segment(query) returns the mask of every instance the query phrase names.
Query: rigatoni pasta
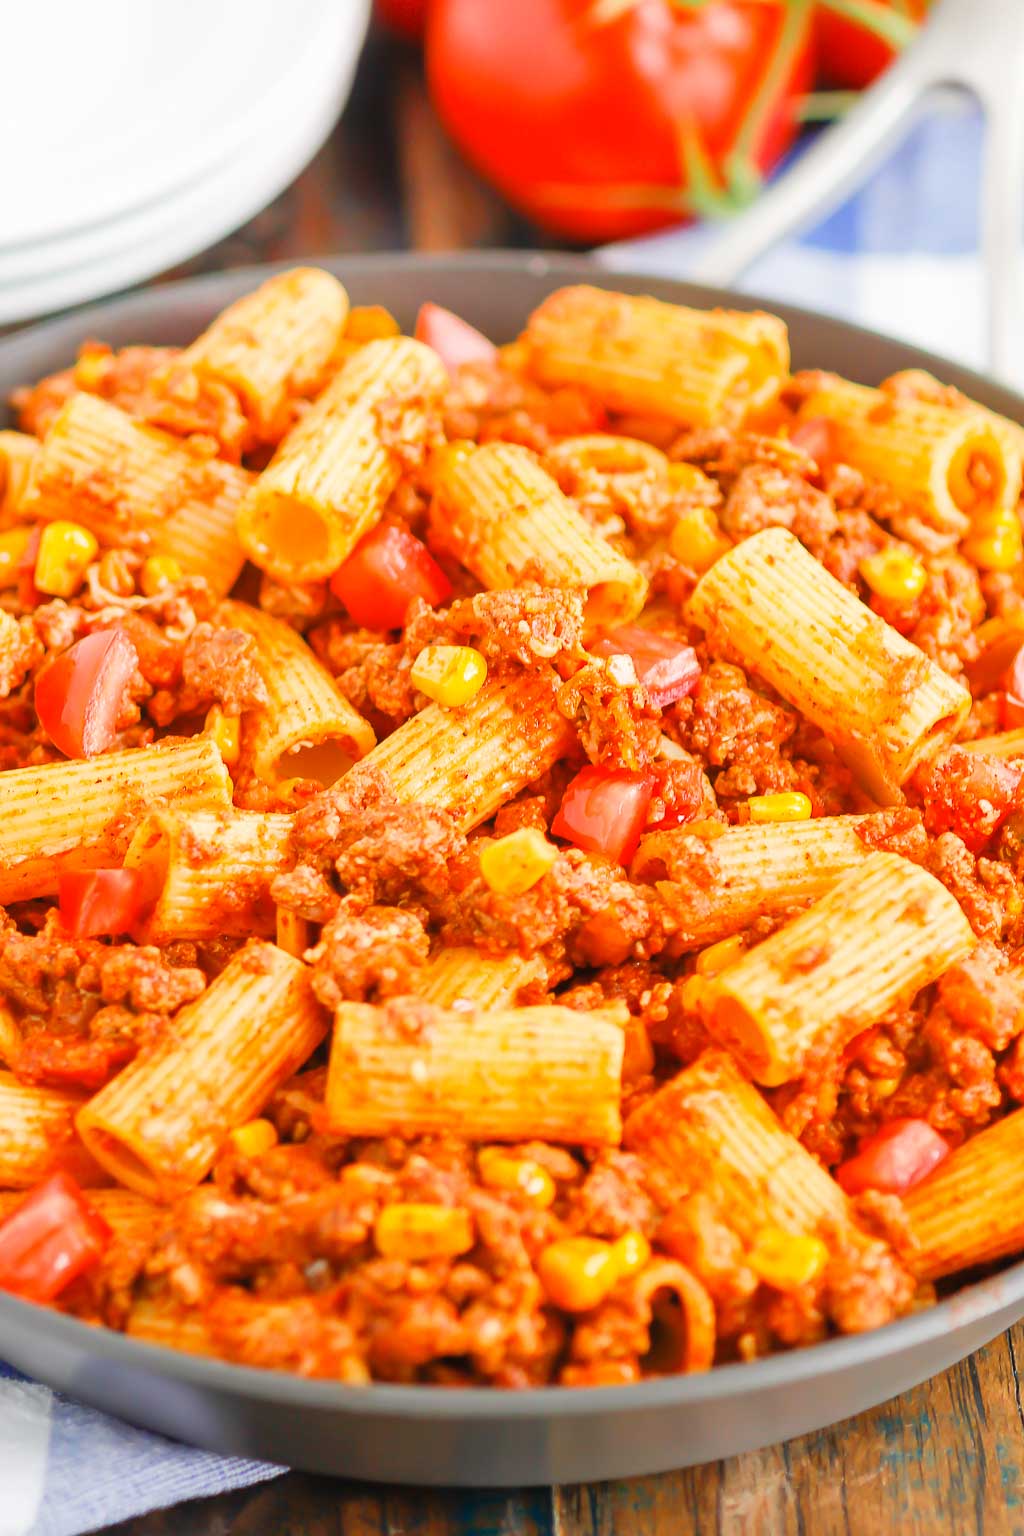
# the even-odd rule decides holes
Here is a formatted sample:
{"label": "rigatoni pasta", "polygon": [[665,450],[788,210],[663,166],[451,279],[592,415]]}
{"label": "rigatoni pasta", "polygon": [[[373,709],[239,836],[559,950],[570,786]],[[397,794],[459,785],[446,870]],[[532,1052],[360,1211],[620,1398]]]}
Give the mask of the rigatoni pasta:
{"label": "rigatoni pasta", "polygon": [[689,611],[693,621],[704,628],[712,644],[726,648],[831,736],[868,792],[881,804],[898,800],[900,787],[918,764],[951,743],[970,708],[970,694],[895,629],[873,613],[818,564],[787,529],[773,527],[751,537],[715,563],[695,588]]}
{"label": "rigatoni pasta", "polygon": [[489,588],[510,588],[527,579],[539,579],[543,585],[585,589],[588,619],[593,627],[629,622],[643,606],[648,584],[641,571],[591,528],[529,451],[515,445],[492,443],[468,452],[453,452],[435,484],[434,525],[440,538]]}
{"label": "rigatoni pasta", "polygon": [[254,940],[236,955],[208,990],[178,1017],[173,1031],[119,1074],[79,1111],[76,1122],[80,1135],[98,1162],[125,1186],[155,1200],[168,1200],[203,1180],[230,1130],[257,1115],[277,1087],[310,1055],[325,1034],[327,1022],[313,995],[305,967],[272,945]]}
{"label": "rigatoni pasta", "polygon": [[619,1084],[623,1052],[625,1009],[610,1008],[583,1014],[552,1005],[517,1009],[443,1010],[425,1004],[407,1010],[347,1003],[337,1011],[326,1094],[326,1116],[333,1129],[348,1135],[387,1135],[399,1132],[426,1133],[457,1127],[472,1140],[520,1140],[534,1137],[585,1145],[616,1145],[620,1139]]}
{"label": "rigatoni pasta", "polygon": [[[440,359],[428,348],[408,337],[371,341],[349,360],[301,421],[291,430],[239,510],[238,535],[249,559],[283,581],[311,581],[327,577],[342,563],[378,519],[403,470],[399,444],[405,453],[426,441],[430,411],[440,397],[446,375]],[[384,410],[399,407],[402,412],[399,440],[385,424]]]}

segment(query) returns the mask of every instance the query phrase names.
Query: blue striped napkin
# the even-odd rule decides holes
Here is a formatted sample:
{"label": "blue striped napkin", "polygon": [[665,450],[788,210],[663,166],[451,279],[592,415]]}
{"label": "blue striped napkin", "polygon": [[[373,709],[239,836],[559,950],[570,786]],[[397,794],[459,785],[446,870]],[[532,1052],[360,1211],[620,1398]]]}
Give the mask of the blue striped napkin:
{"label": "blue striped napkin", "polygon": [[[743,286],[764,296],[830,312],[947,353],[963,361],[982,366],[983,277],[976,251],[976,189],[980,142],[980,120],[968,110],[958,107],[937,113],[918,125],[888,164],[871,178],[857,197],[808,236],[777,251],[754,268]],[[153,1509],[255,1483],[278,1475],[278,1467],[193,1451],[68,1401],[0,1366],[0,1536],[75,1536]],[[658,274],[685,276],[689,260],[705,235],[699,229],[671,232],[651,242],[607,247],[598,256],[610,267],[640,267]],[[1024,385],[1024,337],[1019,381]]]}

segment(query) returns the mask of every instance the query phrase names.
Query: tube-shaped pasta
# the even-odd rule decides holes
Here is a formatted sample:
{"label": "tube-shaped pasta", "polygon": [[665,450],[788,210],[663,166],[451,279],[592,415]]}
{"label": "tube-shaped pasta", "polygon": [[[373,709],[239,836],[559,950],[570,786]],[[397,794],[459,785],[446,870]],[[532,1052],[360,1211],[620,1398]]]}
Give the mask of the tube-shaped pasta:
{"label": "tube-shaped pasta", "polygon": [[451,812],[463,832],[473,828],[568,753],[575,738],[569,726],[554,706],[555,674],[529,673],[504,681],[488,681],[469,705],[453,710],[433,703],[405,722],[350,771],[350,776],[377,769],[385,774],[398,799],[441,806]]}
{"label": "tube-shaped pasta", "polygon": [[46,520],[67,519],[89,528],[101,543],[117,546],[134,543],[152,553],[175,556],[184,571],[205,576],[214,592],[223,596],[235,582],[245,559],[234,528],[237,510],[254,477],[245,470],[218,460],[199,457],[178,439],[138,421],[102,399],[84,392],[73,395],[57,414],[35,461],[20,507],[20,514]]}
{"label": "tube-shaped pasta", "polygon": [[172,803],[178,811],[231,806],[231,781],[213,739],[205,734],[182,742],[103,755],[98,757],[9,770],[0,774],[0,904],[56,893],[61,873],[120,863],[138,823],[149,810]]}
{"label": "tube-shaped pasta", "polygon": [[709,1048],[691,1066],[681,1071],[629,1116],[624,1129],[624,1144],[657,1167],[677,1200],[698,1190],[714,1194],[726,1223],[747,1243],[752,1243],[761,1229],[771,1226],[795,1234],[817,1235],[850,1224],[848,1198],[822,1166],[784,1127],[758,1091],[741,1073],[727,1052]]}
{"label": "tube-shaped pasta", "polygon": [[812,907],[715,976],[702,997],[701,1010],[710,1033],[731,1050],[743,1068],[760,1083],[773,1087],[799,1076],[814,1048],[839,1046],[938,977],[976,945],[975,935],[955,898],[930,872],[892,853],[874,852],[844,876]]}
{"label": "tube-shaped pasta", "polygon": [[959,750],[972,754],[978,754],[1006,760],[1024,756],[1024,728],[1018,728],[988,736],[975,738],[974,740],[958,743]]}
{"label": "tube-shaped pasta", "polygon": [[351,705],[301,636],[286,622],[244,603],[229,601],[221,605],[220,616],[225,623],[252,636],[258,650],[257,664],[269,694],[269,703],[248,713],[244,718],[242,744],[258,776],[270,784],[292,777],[311,778],[329,786],[375,745],[374,729]]}
{"label": "tube-shaped pasta", "polygon": [[547,966],[539,955],[523,956],[516,952],[498,956],[488,955],[472,946],[442,947],[418,973],[415,995],[439,1007],[463,1009],[499,1009],[513,1007],[520,992],[526,986],[546,986]]}
{"label": "tube-shaped pasta", "polygon": [[738,425],[774,399],[789,371],[789,345],[785,323],[776,317],[756,311],[697,310],[656,300],[580,286],[563,289],[549,296],[531,315],[525,335],[528,371],[545,385],[583,385],[611,409],[670,419],[682,426]]}
{"label": "tube-shaped pasta", "polygon": [[[347,558],[360,538],[378,521],[385,503],[402,475],[402,454],[426,440],[430,410],[440,397],[448,376],[438,354],[413,339],[398,337],[369,342],[347,362],[298,424],[290,432],[244,502],[238,518],[238,536],[251,560],[283,581],[311,581],[327,577]],[[402,408],[402,421],[386,429],[380,412]]]}
{"label": "tube-shaped pasta", "polygon": [[0,1070],[0,1189],[19,1190],[30,1188],[58,1169],[68,1172],[81,1184],[88,1187],[108,1182],[107,1177],[94,1161],[75,1131],[75,1116],[85,1101],[83,1096],[51,1088],[22,1083],[12,1073]]}
{"label": "tube-shaped pasta", "polygon": [[123,866],[141,871],[146,885],[147,915],[136,936],[143,942],[163,944],[175,940],[201,940],[224,936],[274,935],[277,915],[268,890],[275,875],[291,867],[291,816],[229,810],[181,812],[170,809],[149,814],[139,825],[125,855]]}
{"label": "tube-shaped pasta", "polygon": [[789,823],[752,824],[725,828],[716,823],[706,824],[707,836],[684,827],[645,835],[631,865],[631,878],[655,882],[674,926],[667,952],[675,955],[742,931],[759,917],[780,913],[823,896],[844,871],[863,861],[869,851],[856,830],[862,817],[844,816]]}
{"label": "tube-shaped pasta", "polygon": [[657,1256],[650,1261],[632,1283],[629,1296],[641,1315],[650,1314],[649,1335],[650,1347],[641,1362],[645,1375],[692,1373],[710,1369],[714,1362],[716,1319],[714,1304],[705,1288],[689,1269],[676,1260]]}
{"label": "tube-shaped pasta", "polygon": [[217,1351],[201,1311],[187,1306],[165,1292],[143,1294],[134,1298],[124,1326],[126,1335],[148,1343],[196,1355],[215,1356]]}
{"label": "tube-shaped pasta", "polygon": [[882,804],[898,801],[901,786],[917,765],[951,742],[970,709],[971,695],[915,646],[864,605],[816,561],[787,529],[773,527],[754,535],[720,558],[700,580],[690,602],[690,618],[706,630],[712,645],[726,650],[759,674],[832,739],[869,794]]}
{"label": "tube-shaped pasta", "polygon": [[451,454],[435,488],[432,520],[440,538],[483,583],[491,589],[507,589],[526,579],[538,580],[545,586],[587,589],[586,617],[594,628],[628,622],[642,610],[648,585],[641,571],[594,530],[529,450],[516,444],[494,442],[468,452]]}
{"label": "tube-shaped pasta", "polygon": [[921,1278],[931,1280],[1024,1250],[1024,1109],[1018,1109],[974,1135],[951,1153],[931,1175],[902,1197],[914,1246],[907,1259],[910,1266]]}
{"label": "tube-shaped pasta", "polygon": [[827,375],[823,384],[808,395],[801,407],[801,417],[826,417],[836,432],[836,457],[887,486],[932,529],[958,541],[978,515],[1015,507],[1021,493],[1022,467],[1020,444],[986,411],[894,397],[888,393]]}
{"label": "tube-shaped pasta", "polygon": [[276,1089],[307,1059],[326,1034],[327,1020],[312,995],[309,969],[271,944],[255,940],[239,951],[201,997],[181,1010],[154,1046],[142,1053],[89,1101],[77,1116],[78,1131],[97,1161],[126,1186],[156,1200],[170,1200],[205,1178],[230,1130],[259,1114]]}
{"label": "tube-shaped pasta", "polygon": [[337,1010],[325,1102],[328,1122],[335,1131],[351,1135],[413,1135],[450,1131],[473,1140],[512,1141],[537,1138],[579,1145],[617,1144],[620,1138],[620,1081],[627,1013],[623,1005],[581,1013],[557,1005],[483,1011],[435,1008],[416,999],[380,1007],[346,1002]]}
{"label": "tube-shaped pasta", "polygon": [[32,465],[40,450],[39,441],[31,435],[11,430],[0,430],[0,527],[9,526],[27,488]]}
{"label": "tube-shaped pasta", "polygon": [[191,374],[201,380],[215,380],[236,392],[257,438],[272,443],[288,428],[288,409],[294,400],[311,397],[324,383],[345,326],[349,308],[346,290],[335,277],[320,268],[298,267],[272,277],[220,313],[209,326],[175,361],[168,382],[173,390],[176,378]]}

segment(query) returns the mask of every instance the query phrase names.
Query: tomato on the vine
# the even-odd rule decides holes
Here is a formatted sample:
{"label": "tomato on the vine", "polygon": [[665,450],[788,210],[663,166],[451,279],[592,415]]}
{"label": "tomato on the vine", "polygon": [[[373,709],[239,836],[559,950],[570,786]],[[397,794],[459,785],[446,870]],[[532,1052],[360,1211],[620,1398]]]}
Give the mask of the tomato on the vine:
{"label": "tomato on the vine", "polygon": [[910,41],[926,12],[930,0],[831,0],[829,4],[819,5],[815,23],[815,45],[819,71],[823,80],[832,85],[856,89],[864,88],[892,63],[898,51]]}
{"label": "tomato on the vine", "polygon": [[726,210],[751,195],[794,136],[798,101],[811,84],[813,0],[709,0],[695,7],[668,0],[518,0],[500,12],[475,0],[430,0],[426,34],[428,79],[436,108],[462,150],[511,202],[549,229],[574,239],[597,241],[630,236],[687,217]]}

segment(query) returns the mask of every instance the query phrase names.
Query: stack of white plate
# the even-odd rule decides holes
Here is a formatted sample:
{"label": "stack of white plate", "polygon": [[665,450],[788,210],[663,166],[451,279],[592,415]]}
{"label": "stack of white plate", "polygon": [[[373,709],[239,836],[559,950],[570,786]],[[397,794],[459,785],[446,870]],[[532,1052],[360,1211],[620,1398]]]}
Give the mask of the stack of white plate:
{"label": "stack of white plate", "polygon": [[20,320],[105,294],[155,274],[209,246],[262,209],[301,171],[327,137],[344,104],[368,22],[369,0],[104,0],[33,0],[5,11],[2,72],[3,174],[0,180],[0,323]]}

